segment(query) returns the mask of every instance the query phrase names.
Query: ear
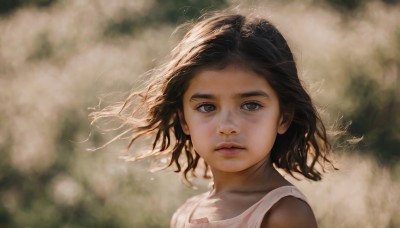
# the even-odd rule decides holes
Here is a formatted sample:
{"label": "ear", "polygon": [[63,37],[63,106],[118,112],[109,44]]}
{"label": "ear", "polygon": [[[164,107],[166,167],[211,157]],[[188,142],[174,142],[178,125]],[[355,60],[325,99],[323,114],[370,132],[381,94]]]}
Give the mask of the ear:
{"label": "ear", "polygon": [[291,124],[294,117],[294,107],[290,105],[290,106],[285,108],[282,113],[280,118],[278,128],[277,133],[281,135],[285,133],[287,131]]}
{"label": "ear", "polygon": [[178,113],[179,120],[181,127],[183,131],[186,135],[190,135],[189,127],[188,126],[184,117],[184,115],[183,111],[179,110]]}

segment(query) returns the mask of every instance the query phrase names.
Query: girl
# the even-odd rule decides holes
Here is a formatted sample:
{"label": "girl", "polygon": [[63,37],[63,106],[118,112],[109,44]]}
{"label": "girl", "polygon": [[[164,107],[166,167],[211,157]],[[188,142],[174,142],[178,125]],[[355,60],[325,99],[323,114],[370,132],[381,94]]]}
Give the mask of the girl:
{"label": "girl", "polygon": [[323,168],[325,163],[332,163],[327,157],[330,149],[325,129],[315,109],[309,96],[300,83],[293,55],[286,41],[279,31],[269,22],[263,19],[233,14],[218,14],[195,24],[172,52],[171,61],[158,72],[144,91],[130,95],[122,106],[107,109],[93,114],[96,120],[103,117],[117,117],[122,119],[125,125],[134,126],[129,131],[133,136],[128,149],[137,138],[147,135],[153,135],[153,151],[133,159],[165,156],[169,158],[169,166],[176,165],[176,172],[182,171],[186,180],[188,172],[194,172],[200,160],[204,161],[206,171],[210,169],[213,179],[213,187],[209,192],[191,198],[174,213],[170,227],[317,227],[316,219],[303,194],[283,177],[275,168],[279,168],[293,176],[300,175],[317,182],[321,177],[321,173],[316,169],[317,163]]}

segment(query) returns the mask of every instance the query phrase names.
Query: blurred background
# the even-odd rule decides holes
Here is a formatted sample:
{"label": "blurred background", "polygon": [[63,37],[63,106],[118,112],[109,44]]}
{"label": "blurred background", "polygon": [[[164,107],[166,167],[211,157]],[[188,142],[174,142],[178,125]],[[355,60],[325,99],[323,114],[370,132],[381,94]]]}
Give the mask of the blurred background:
{"label": "blurred background", "polygon": [[138,88],[146,77],[144,73],[164,62],[170,50],[182,36],[181,32],[174,33],[176,26],[196,19],[204,12],[228,8],[265,17],[274,23],[288,39],[297,59],[302,80],[321,110],[325,122],[330,126],[349,126],[348,132],[354,139],[338,138],[335,142],[335,160],[340,170],[325,174],[323,181],[316,183],[292,180],[308,197],[321,227],[400,227],[400,14],[400,0],[272,0],[268,1],[198,0],[121,0],[117,1],[95,0],[87,1],[67,0],[0,0],[0,227],[168,227],[170,218],[175,209],[190,196],[207,190],[207,181],[196,180],[197,190],[186,187],[172,169],[154,173],[147,172],[152,161],[126,162],[118,158],[119,152],[126,147],[126,141],[119,141],[92,153],[88,149],[100,147],[113,137],[114,133],[102,134],[89,124],[88,114],[103,100],[111,101],[121,99],[130,91]]}

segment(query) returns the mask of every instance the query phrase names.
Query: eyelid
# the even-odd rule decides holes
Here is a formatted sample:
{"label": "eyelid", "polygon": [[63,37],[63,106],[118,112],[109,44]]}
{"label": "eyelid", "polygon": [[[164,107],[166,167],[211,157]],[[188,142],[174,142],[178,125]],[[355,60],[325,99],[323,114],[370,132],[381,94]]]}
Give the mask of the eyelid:
{"label": "eyelid", "polygon": [[263,102],[262,102],[258,100],[248,100],[244,101],[242,105],[252,103],[257,104],[261,106],[263,106]]}
{"label": "eyelid", "polygon": [[202,102],[197,104],[193,107],[196,109],[205,105],[214,105],[209,102]]}

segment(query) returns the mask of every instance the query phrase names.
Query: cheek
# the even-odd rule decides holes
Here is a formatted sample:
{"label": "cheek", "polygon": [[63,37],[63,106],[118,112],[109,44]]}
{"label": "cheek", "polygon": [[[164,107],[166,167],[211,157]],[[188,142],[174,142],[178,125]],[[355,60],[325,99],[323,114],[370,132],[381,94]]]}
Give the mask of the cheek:
{"label": "cheek", "polygon": [[272,149],[275,142],[277,136],[276,132],[268,131],[264,130],[264,131],[260,130],[256,132],[253,132],[251,137],[247,137],[246,143],[251,151],[254,151],[255,154],[258,154],[264,156],[270,153]]}
{"label": "cheek", "polygon": [[266,141],[274,140],[277,134],[277,131],[276,126],[261,125],[261,124],[259,125],[254,125],[250,128],[248,130],[248,135],[252,135],[252,138],[259,140]]}
{"label": "cheek", "polygon": [[212,126],[211,126],[203,121],[198,120],[195,118],[193,118],[188,122],[188,126],[192,143],[195,150],[200,154],[204,151],[207,151],[212,147],[213,139],[214,132]]}
{"label": "cheek", "polygon": [[276,119],[274,115],[274,118],[265,118],[264,116],[263,120],[259,121],[251,121],[247,122],[246,134],[251,141],[252,144],[257,145],[263,145],[263,147],[268,146],[266,147],[271,147],[275,140],[278,133],[278,122],[277,117]]}
{"label": "cheek", "polygon": [[200,144],[206,144],[209,140],[210,142],[210,138],[213,135],[211,129],[205,124],[195,124],[191,123],[190,127],[189,125],[190,133],[192,141],[196,142],[196,144],[202,143]]}

